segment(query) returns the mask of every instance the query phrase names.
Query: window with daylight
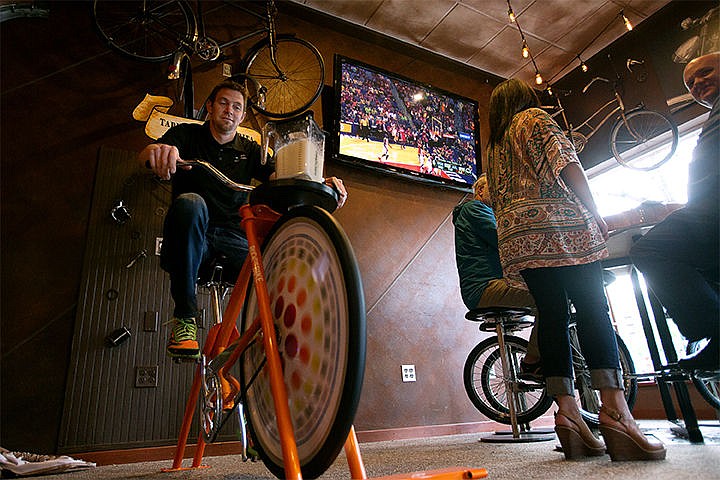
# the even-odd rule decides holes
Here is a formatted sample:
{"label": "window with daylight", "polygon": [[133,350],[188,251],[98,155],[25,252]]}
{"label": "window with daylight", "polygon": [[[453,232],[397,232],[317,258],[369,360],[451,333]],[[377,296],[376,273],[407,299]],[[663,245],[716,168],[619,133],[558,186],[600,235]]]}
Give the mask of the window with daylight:
{"label": "window with daylight", "polygon": [[[602,216],[615,214],[634,208],[644,201],[648,200],[666,203],[687,203],[687,189],[688,167],[702,126],[707,114],[679,127],[680,139],[675,155],[666,163],[652,171],[638,171],[621,166],[613,158],[587,171],[590,187]],[[618,332],[629,349],[638,373],[648,373],[654,371],[634,295],[628,266],[622,266],[611,269],[616,276],[616,280],[606,288],[612,314]],[[671,320],[669,325],[679,357],[685,356],[686,342]],[[651,150],[644,155],[654,155]],[[641,283],[646,291],[642,277]]]}

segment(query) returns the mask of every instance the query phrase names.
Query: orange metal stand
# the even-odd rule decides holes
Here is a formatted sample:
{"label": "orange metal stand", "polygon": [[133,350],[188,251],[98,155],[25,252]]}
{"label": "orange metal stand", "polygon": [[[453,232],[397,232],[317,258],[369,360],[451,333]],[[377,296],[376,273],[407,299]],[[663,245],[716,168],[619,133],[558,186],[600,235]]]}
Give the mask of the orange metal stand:
{"label": "orange metal stand", "polygon": [[[285,478],[298,480],[302,479],[296,442],[289,411],[287,393],[283,376],[281,360],[278,351],[275,329],[260,251],[260,246],[269,229],[279,218],[279,214],[264,206],[245,206],[241,207],[242,224],[246,232],[249,246],[248,258],[240,273],[221,323],[215,325],[210,329],[202,352],[208,358],[214,358],[235,342],[235,350],[226,363],[237,360],[237,356],[245,349],[259,331],[263,332],[262,339],[266,353],[271,392],[275,406],[285,468]],[[198,438],[197,446],[191,467],[181,467],[202,381],[200,364],[198,364],[187,402],[172,467],[161,471],[166,472],[206,468],[201,462],[206,444],[201,433]],[[382,478],[391,479],[410,478],[442,480],[484,478],[487,474],[486,469],[450,468],[438,470],[396,475]],[[241,337],[235,323],[241,312],[250,278],[251,270],[259,307],[259,322],[255,321]],[[344,445],[352,479],[368,479],[353,426]]]}

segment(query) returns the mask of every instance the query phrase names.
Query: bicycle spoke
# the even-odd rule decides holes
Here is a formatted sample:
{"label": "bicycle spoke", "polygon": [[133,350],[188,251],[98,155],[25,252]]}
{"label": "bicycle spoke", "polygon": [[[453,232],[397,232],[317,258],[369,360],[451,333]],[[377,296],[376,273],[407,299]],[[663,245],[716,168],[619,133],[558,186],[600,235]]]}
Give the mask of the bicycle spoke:
{"label": "bicycle spoke", "polygon": [[251,57],[246,69],[246,74],[251,77],[265,89],[265,98],[263,104],[253,106],[269,116],[286,117],[294,115],[308,108],[317,98],[321,92],[324,75],[324,66],[322,58],[317,50],[308,43],[296,38],[278,38],[274,62],[269,45],[265,45],[257,50]]}
{"label": "bicycle spoke", "polygon": [[193,13],[185,3],[174,1],[125,1],[95,0],[93,12],[96,27],[111,48],[135,59],[154,62],[169,59],[176,50],[193,42],[195,37],[195,21]]}
{"label": "bicycle spoke", "polygon": [[638,170],[647,171],[658,167],[668,161],[675,152],[679,140],[677,128],[671,120],[657,112],[642,109],[626,113],[614,126],[611,133],[610,143],[613,154],[621,165]]}

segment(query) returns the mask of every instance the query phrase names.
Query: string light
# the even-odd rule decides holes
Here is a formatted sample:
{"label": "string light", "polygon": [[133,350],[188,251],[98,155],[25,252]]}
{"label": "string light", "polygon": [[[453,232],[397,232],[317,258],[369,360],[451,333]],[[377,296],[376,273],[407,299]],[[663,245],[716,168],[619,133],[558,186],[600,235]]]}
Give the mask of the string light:
{"label": "string light", "polygon": [[624,15],[624,11],[621,11],[622,20],[623,20],[625,26],[628,31],[632,31],[633,27],[631,23],[628,18]]}
{"label": "string light", "polygon": [[529,58],[535,70],[535,80],[538,85],[542,84],[543,80],[539,72],[537,65],[533,56],[529,48],[524,34],[519,23],[516,18],[509,0],[507,0],[508,10],[508,14],[510,21],[514,23],[519,33],[522,40],[522,54],[523,58]]}
{"label": "string light", "polygon": [[579,55],[577,55],[577,59],[579,60],[580,64],[580,66],[583,72],[587,72],[588,71],[588,67],[585,62],[581,59]]}
{"label": "string light", "polygon": [[[619,13],[612,17],[609,23],[593,38],[586,45],[575,57],[579,63],[579,65],[583,72],[586,72],[590,69],[580,57],[583,53],[601,37],[613,24],[619,17],[623,22],[625,27],[629,32],[634,28],[622,9]],[[549,81],[551,81],[555,78],[575,61],[575,59],[571,59],[568,63],[561,68],[558,72],[551,77]],[[532,54],[529,55],[532,59]]]}

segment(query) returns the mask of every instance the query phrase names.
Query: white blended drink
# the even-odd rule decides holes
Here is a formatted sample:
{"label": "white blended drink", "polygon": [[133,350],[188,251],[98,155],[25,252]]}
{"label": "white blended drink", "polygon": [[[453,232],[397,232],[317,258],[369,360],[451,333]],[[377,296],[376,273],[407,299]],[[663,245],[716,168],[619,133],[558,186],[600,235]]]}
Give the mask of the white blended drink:
{"label": "white blended drink", "polygon": [[276,151],[276,170],[277,178],[303,178],[315,181],[322,182],[323,160],[320,154],[322,150],[321,146],[314,143],[308,139],[295,141],[282,146]]}

